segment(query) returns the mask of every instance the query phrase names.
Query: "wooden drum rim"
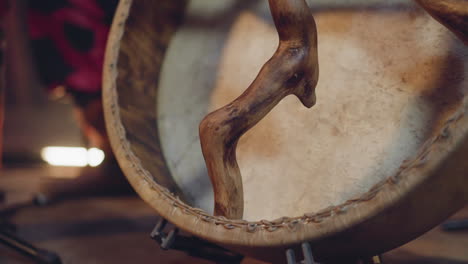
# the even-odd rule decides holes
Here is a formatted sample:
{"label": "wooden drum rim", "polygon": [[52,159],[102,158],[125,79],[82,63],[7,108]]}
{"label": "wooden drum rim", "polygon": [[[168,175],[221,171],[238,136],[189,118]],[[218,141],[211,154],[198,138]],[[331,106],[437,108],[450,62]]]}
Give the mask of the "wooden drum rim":
{"label": "wooden drum rim", "polygon": [[[110,140],[118,161],[128,180],[141,197],[162,216],[183,230],[213,242],[241,249],[249,247],[286,247],[299,244],[303,241],[309,241],[326,255],[327,250],[320,247],[337,243],[343,245],[357,239],[368,247],[360,253],[388,250],[412,239],[426,231],[463,206],[468,199],[468,178],[466,174],[468,166],[464,155],[468,149],[468,118],[465,113],[468,106],[468,100],[466,96],[458,109],[445,121],[445,125],[425,143],[414,158],[403,163],[398,173],[375,185],[366,193],[337,206],[330,207],[318,212],[296,217],[285,217],[277,220],[252,222],[215,217],[199,209],[192,208],[173,195],[166,188],[155,183],[152,177],[132,150],[126,134],[126,128],[121,119],[117,82],[120,42],[125,34],[125,26],[133,0],[122,0],[119,4],[109,38],[104,66],[103,97],[106,123]],[[404,213],[407,227],[402,226],[400,234],[393,229],[401,227],[402,219],[398,216],[400,212]],[[393,233],[393,237],[382,241],[371,241]],[[423,224],[418,224],[420,216],[431,219]]]}

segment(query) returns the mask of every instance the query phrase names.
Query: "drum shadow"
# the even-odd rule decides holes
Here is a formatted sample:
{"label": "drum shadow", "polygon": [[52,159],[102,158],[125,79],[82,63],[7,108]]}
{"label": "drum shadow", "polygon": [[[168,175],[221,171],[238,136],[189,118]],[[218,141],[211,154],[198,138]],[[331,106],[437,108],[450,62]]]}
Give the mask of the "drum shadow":
{"label": "drum shadow", "polygon": [[[432,124],[431,131],[436,131],[440,129],[448,115],[452,113],[462,105],[463,99],[467,93],[468,87],[465,83],[465,79],[468,74],[464,61],[467,57],[466,46],[464,46],[462,42],[457,39],[452,42],[450,49],[450,53],[444,60],[444,65],[437,81],[432,88],[424,92],[422,96],[424,100],[431,102],[433,110],[433,117],[430,123]],[[464,53],[464,57],[460,56]],[[433,134],[428,134],[429,136]]]}
{"label": "drum shadow", "polygon": [[[416,102],[424,102],[429,110],[429,117],[425,120],[426,126],[424,132],[416,131],[411,131],[410,133],[419,133],[419,137],[420,143],[418,148],[404,159],[412,159],[419,151],[420,147],[429,139],[438,134],[446,121],[457,109],[462,106],[464,97],[466,96],[468,89],[465,76],[468,76],[468,70],[465,66],[468,55],[465,45],[447,29],[446,33],[453,36],[449,39],[448,54],[443,56],[432,58],[417,65],[412,65],[401,77],[404,83],[409,82],[417,82],[422,78],[431,78],[434,80],[429,88],[425,86],[423,91],[415,91],[419,94],[409,102],[410,108],[408,112],[422,111],[417,109]],[[425,73],[420,71],[428,64],[433,64],[438,65],[441,70],[437,76],[425,76]],[[399,142],[404,139],[410,128],[406,127],[401,127],[400,132],[396,138],[390,142]],[[377,184],[376,180],[375,173],[370,172],[363,180],[367,184]],[[398,153],[398,146],[394,144],[390,144],[387,148],[386,152],[394,155]],[[346,196],[351,198],[352,194],[356,192],[356,188],[351,187]],[[382,166],[389,166],[389,160],[396,157],[392,157],[382,161]],[[392,174],[384,175],[385,179],[393,175]]]}

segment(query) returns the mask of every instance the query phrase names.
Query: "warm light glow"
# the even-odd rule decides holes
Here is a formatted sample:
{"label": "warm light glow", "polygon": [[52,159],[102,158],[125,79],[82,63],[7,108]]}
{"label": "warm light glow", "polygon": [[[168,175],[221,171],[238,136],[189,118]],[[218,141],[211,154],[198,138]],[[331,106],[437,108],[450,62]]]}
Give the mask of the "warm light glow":
{"label": "warm light glow", "polygon": [[101,164],[105,157],[104,152],[101,150],[96,148],[92,148],[88,150],[86,148],[78,147],[45,147],[41,153],[42,159],[51,165],[56,166],[66,166],[81,167],[90,166],[95,167]]}
{"label": "warm light glow", "polygon": [[99,149],[95,148],[90,148],[87,153],[88,165],[92,167],[95,167],[101,164],[103,161],[105,157],[105,155],[103,151]]}

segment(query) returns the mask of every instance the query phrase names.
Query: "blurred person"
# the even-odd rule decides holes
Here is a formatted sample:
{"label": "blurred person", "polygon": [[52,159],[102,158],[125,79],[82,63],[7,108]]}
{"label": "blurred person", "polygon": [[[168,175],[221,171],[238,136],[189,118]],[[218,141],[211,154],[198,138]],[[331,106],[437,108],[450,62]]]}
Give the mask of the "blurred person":
{"label": "blurred person", "polygon": [[102,94],[101,90],[102,70],[106,43],[109,30],[118,0],[0,0],[0,18],[6,41],[6,53],[8,64],[8,78],[11,83],[28,82],[24,76],[37,77],[46,88],[47,92],[52,95],[65,94],[71,97],[74,103],[74,110],[76,119],[90,147],[94,147],[104,150],[106,157],[104,162],[96,168],[85,167],[76,179],[55,181],[44,185],[41,192],[50,199],[64,198],[70,196],[97,194],[117,194],[130,192],[131,188],[119,169],[111,149],[105,127],[101,98]]}

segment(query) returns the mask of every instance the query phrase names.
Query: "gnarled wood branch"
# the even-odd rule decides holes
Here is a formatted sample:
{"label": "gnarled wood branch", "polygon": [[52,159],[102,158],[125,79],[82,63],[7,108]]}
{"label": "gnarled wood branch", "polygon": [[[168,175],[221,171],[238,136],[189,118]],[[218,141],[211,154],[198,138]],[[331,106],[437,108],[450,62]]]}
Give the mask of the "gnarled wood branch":
{"label": "gnarled wood branch", "polygon": [[296,95],[305,107],[311,108],[315,103],[315,89],[318,79],[317,33],[314,19],[309,8],[304,0],[269,0],[270,8],[280,40],[279,45],[273,56],[262,68],[254,81],[243,94],[226,106],[206,116],[202,121],[199,128],[201,144],[209,175],[213,185],[215,197],[215,207],[214,214],[233,219],[243,218],[243,191],[241,175],[236,158],[236,148],[238,140],[242,135],[256,124],[286,96],[292,94]]}
{"label": "gnarled wood branch", "polygon": [[468,0],[416,0],[427,12],[437,20],[448,28],[453,32],[468,46]]}

